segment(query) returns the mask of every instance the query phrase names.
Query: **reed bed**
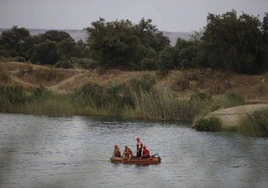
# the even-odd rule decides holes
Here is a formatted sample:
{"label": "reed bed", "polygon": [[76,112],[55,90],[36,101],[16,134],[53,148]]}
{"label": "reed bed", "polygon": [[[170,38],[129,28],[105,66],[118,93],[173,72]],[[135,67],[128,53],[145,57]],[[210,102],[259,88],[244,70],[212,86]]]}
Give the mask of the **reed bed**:
{"label": "reed bed", "polygon": [[238,132],[244,135],[251,136],[261,136],[268,137],[268,123],[267,125],[268,119],[268,108],[264,109],[254,111],[251,113],[246,114],[240,121],[238,129]]}

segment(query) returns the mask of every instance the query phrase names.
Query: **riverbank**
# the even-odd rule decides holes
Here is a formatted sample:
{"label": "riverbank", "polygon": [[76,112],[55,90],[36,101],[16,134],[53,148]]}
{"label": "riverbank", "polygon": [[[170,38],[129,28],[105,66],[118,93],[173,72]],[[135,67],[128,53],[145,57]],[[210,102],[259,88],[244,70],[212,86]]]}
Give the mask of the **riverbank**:
{"label": "riverbank", "polygon": [[74,89],[78,88],[89,82],[101,85],[107,85],[110,83],[124,83],[134,78],[140,78],[146,74],[156,78],[156,85],[170,90],[178,96],[188,98],[192,95],[198,93],[207,93],[213,96],[219,96],[231,92],[240,94],[248,101],[256,100],[261,101],[268,101],[268,74],[258,75],[246,75],[229,72],[221,72],[210,69],[187,69],[171,70],[165,77],[158,77],[155,71],[125,71],[113,69],[106,70],[92,69],[82,69],[78,67],[75,69],[66,69],[50,67],[18,62],[0,62],[0,69],[6,72],[8,79],[2,79],[0,74],[0,84],[7,84],[14,83],[27,88],[42,86],[46,89],[56,93],[68,93]]}
{"label": "riverbank", "polygon": [[216,117],[220,119],[222,123],[222,128],[226,130],[230,130],[237,129],[239,125],[239,122],[242,118],[244,116],[248,113],[250,113],[254,111],[263,109],[268,108],[268,104],[250,104],[248,105],[244,105],[228,108],[224,109],[220,109],[213,112],[208,115],[207,117]]}
{"label": "riverbank", "polygon": [[[227,72],[220,72],[209,69],[189,69],[173,70],[163,77],[158,77],[155,71],[126,71],[110,69],[109,70],[87,69],[66,69],[35,65],[29,63],[11,62],[0,62],[0,83],[4,93],[0,101],[7,104],[2,105],[2,112],[20,113],[40,115],[57,116],[88,115],[120,115],[124,117],[157,120],[167,120],[192,121],[195,117],[214,116],[219,117],[223,123],[223,129],[236,129],[240,118],[248,112],[266,107],[266,104],[248,104],[251,103],[265,103],[268,99],[268,75],[244,75]],[[18,86],[24,88],[28,93],[24,94]],[[8,99],[10,102],[6,103]]]}

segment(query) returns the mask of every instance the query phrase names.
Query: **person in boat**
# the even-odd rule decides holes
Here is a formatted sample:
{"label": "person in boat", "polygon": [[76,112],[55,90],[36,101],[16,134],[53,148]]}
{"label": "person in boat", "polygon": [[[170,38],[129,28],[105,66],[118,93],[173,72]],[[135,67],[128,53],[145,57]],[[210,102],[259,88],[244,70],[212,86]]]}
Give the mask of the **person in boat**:
{"label": "person in boat", "polygon": [[127,158],[128,160],[132,158],[132,153],[131,149],[127,146],[125,146],[125,151],[124,149],[123,157],[126,161]]}
{"label": "person in boat", "polygon": [[150,152],[144,144],[143,149],[143,153],[142,157],[145,158],[149,158],[150,156]]}
{"label": "person in boat", "polygon": [[117,145],[115,145],[114,148],[113,156],[111,157],[121,157],[121,152]]}
{"label": "person in boat", "polygon": [[143,145],[142,142],[141,142],[139,137],[135,139],[137,140],[137,144],[136,147],[137,145],[137,150],[136,155],[137,157],[141,157]]}

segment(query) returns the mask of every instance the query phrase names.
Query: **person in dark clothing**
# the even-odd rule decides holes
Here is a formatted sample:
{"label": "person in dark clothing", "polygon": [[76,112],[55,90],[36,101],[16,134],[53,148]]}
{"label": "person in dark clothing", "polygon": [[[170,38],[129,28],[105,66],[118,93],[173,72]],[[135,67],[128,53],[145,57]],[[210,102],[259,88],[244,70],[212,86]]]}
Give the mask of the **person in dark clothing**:
{"label": "person in dark clothing", "polygon": [[141,143],[139,136],[137,139],[136,137],[137,143],[136,147],[137,145],[137,151],[136,155],[137,157],[141,157],[143,145],[142,142]]}

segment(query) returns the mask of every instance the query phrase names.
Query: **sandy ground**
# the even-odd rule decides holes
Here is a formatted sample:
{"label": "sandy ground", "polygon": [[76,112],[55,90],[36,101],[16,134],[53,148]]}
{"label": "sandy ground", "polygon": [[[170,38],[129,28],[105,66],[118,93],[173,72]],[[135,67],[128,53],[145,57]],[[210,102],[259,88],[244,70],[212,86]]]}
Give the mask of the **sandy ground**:
{"label": "sandy ground", "polygon": [[233,128],[238,126],[239,121],[242,116],[253,111],[258,110],[265,108],[268,108],[268,104],[249,104],[251,105],[246,105],[229,108],[223,109],[218,110],[211,113],[207,116],[212,116],[217,117],[221,119],[223,124],[223,127],[228,129],[229,128]]}

